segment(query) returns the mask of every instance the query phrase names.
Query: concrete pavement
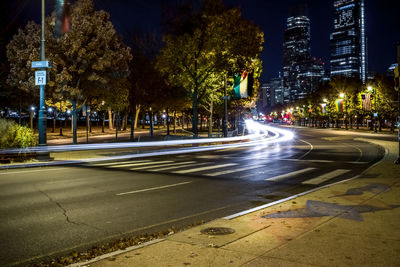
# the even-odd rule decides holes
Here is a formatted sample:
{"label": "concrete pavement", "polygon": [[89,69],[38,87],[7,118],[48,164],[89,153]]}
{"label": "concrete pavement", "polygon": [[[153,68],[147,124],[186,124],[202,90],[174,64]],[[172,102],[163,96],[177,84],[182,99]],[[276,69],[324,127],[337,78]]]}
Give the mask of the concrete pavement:
{"label": "concrete pavement", "polygon": [[[386,154],[384,159],[370,168],[358,177],[281,201],[264,205],[255,210],[213,221],[170,236],[164,239],[156,240],[145,246],[129,249],[129,252],[119,251],[96,259],[90,262],[75,264],[74,266],[190,266],[400,266],[400,166],[393,164],[398,152],[398,143],[388,141],[372,141],[386,148]],[[226,233],[223,235],[211,235],[215,232]],[[208,229],[209,233],[203,233]]]}

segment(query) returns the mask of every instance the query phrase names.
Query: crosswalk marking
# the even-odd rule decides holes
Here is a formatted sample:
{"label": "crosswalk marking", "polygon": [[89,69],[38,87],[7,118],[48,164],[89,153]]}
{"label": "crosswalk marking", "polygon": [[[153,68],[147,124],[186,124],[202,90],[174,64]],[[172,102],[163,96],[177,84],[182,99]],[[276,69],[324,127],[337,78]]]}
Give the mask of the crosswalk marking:
{"label": "crosswalk marking", "polygon": [[138,190],[126,192],[115,194],[118,196],[124,195],[137,193],[149,191],[160,189],[161,189],[183,185],[188,184],[193,182],[191,181],[187,181],[189,182],[185,182],[174,184],[169,185],[161,186],[150,188]]}
{"label": "crosswalk marking", "polygon": [[[141,166],[133,168],[128,169],[131,170],[142,170],[156,168],[163,167],[167,166],[171,167],[171,163],[169,162],[164,162],[166,163],[157,164],[160,162],[155,162],[154,165],[146,166]],[[179,165],[185,164],[183,163],[174,163],[174,166]],[[180,167],[182,166],[177,166]],[[152,171],[154,170],[149,170]],[[193,162],[192,160],[191,162]],[[165,167],[167,168],[169,167]]]}
{"label": "crosswalk marking", "polygon": [[141,160],[139,161],[131,161],[115,162],[98,163],[88,163],[83,165],[94,166],[109,166],[122,164],[127,163],[139,163],[148,162],[152,160]]}
{"label": "crosswalk marking", "polygon": [[159,161],[157,162],[149,162],[139,163],[135,163],[119,165],[108,166],[108,168],[114,168],[127,167],[136,166],[141,165],[139,166],[147,165],[156,164],[167,163],[171,163],[174,161]]}
{"label": "crosswalk marking", "polygon": [[184,164],[179,165],[181,166],[175,166],[180,164],[176,164],[173,166],[162,168],[160,168],[149,170],[154,172],[157,171],[161,171],[170,170],[186,167],[190,167],[203,165],[207,164],[207,162],[199,163],[192,162],[195,164],[188,164],[190,163]]}
{"label": "crosswalk marking", "polygon": [[263,167],[265,165],[251,165],[253,166],[249,166],[241,168],[231,169],[223,171],[217,172],[206,174],[204,175],[209,176],[216,176],[228,174],[238,172],[240,172],[252,169],[257,168]]}
{"label": "crosswalk marking", "polygon": [[307,168],[303,169],[295,171],[288,173],[273,177],[265,179],[265,180],[270,181],[275,181],[280,180],[286,178],[292,177],[297,175],[300,174],[312,171],[313,170],[315,170],[315,168]]}
{"label": "crosswalk marking", "polygon": [[188,173],[201,171],[205,170],[209,170],[214,169],[239,165],[236,163],[231,163],[227,164],[213,165],[210,166],[202,167],[191,169],[182,170],[178,171],[174,171],[173,173],[181,174],[185,174]]}
{"label": "crosswalk marking", "polygon": [[346,173],[349,172],[350,172],[350,170],[342,169],[339,169],[332,171],[319,176],[312,179],[307,180],[301,183],[303,184],[307,184],[316,185],[324,182],[329,180]]}

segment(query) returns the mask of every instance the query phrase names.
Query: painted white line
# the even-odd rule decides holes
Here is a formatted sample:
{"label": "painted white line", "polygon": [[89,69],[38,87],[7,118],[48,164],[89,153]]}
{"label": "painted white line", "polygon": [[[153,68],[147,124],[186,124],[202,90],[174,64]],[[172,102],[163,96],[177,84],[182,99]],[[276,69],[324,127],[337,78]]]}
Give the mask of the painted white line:
{"label": "painted white line", "polygon": [[[191,167],[203,165],[208,164],[208,162],[205,162],[201,163],[197,163],[177,166],[174,166],[162,168],[155,169],[149,170],[153,172],[162,171],[176,169],[186,167]],[[179,164],[174,164],[177,165]]]}
{"label": "painted white line", "polygon": [[304,181],[302,184],[306,184],[317,185],[329,180],[346,173],[349,172],[350,172],[350,170],[342,169],[339,169],[332,171],[319,176],[315,178]]}
{"label": "painted white line", "polygon": [[253,166],[249,166],[241,168],[232,169],[224,171],[217,172],[206,174],[204,175],[209,176],[216,176],[228,174],[232,173],[245,171],[247,170],[254,169],[266,166],[264,165],[251,165]]}
{"label": "painted white line", "polygon": [[299,159],[301,159],[307,156],[314,148],[314,146],[310,143],[304,140],[298,140],[305,143],[309,145],[310,145],[310,150],[298,158]]}
{"label": "painted white line", "polygon": [[[385,161],[389,154],[389,150],[385,147],[385,154],[383,158],[377,162],[370,166],[360,174],[355,176],[351,178],[340,181],[334,183],[321,186],[289,197],[276,201],[244,211],[224,217],[224,219],[230,220],[256,211],[282,203],[291,200],[320,190],[326,188],[339,184],[354,180],[360,177],[372,168]],[[375,144],[377,143],[374,143],[367,139],[367,142]]]}
{"label": "painted white line", "polygon": [[123,164],[130,163],[134,164],[132,163],[142,163],[151,161],[149,160],[141,160],[139,161],[131,161],[115,162],[98,163],[85,164],[83,165],[92,166],[107,166],[107,165],[109,166]]}
{"label": "painted white line", "polygon": [[133,194],[143,192],[155,190],[167,188],[172,187],[188,184],[193,182],[191,181],[187,181],[189,182],[185,182],[174,184],[162,186],[150,188],[138,190],[126,192],[115,194],[118,196],[130,194]]}
{"label": "painted white line", "polygon": [[9,172],[4,172],[0,173],[0,175],[8,175],[15,174],[26,173],[37,172],[48,171],[61,170],[66,168],[57,168],[49,169],[45,168],[42,168],[38,169],[25,171]]}
{"label": "painted white line", "polygon": [[236,163],[230,163],[228,164],[212,165],[210,166],[202,167],[191,169],[176,171],[172,172],[175,173],[180,174],[184,174],[188,173],[201,171],[214,169],[239,165]]}
{"label": "painted white line", "polygon": [[116,168],[127,167],[136,166],[141,165],[139,166],[148,165],[156,164],[167,163],[171,163],[174,161],[160,161],[156,162],[152,162],[138,163],[125,164],[121,165],[114,165],[106,167],[108,168]]}
{"label": "painted white line", "polygon": [[[157,164],[154,166],[155,165],[140,167],[131,168],[128,170],[143,170],[155,168],[161,167],[170,166],[170,167],[165,167],[167,168],[171,168],[171,164],[172,163],[163,163],[161,164]],[[177,165],[181,165],[184,163],[175,163],[174,166]],[[178,168],[180,167],[182,166],[178,166]],[[151,169],[150,171],[152,171]]]}
{"label": "painted white line", "polygon": [[287,161],[303,162],[307,162],[322,163],[332,163],[336,161],[328,160],[310,160],[294,159],[280,159],[278,160]]}
{"label": "painted white line", "polygon": [[275,181],[280,180],[286,178],[292,177],[303,173],[309,172],[316,169],[317,168],[306,168],[304,169],[303,169],[295,171],[288,173],[273,177],[265,179],[267,181]]}

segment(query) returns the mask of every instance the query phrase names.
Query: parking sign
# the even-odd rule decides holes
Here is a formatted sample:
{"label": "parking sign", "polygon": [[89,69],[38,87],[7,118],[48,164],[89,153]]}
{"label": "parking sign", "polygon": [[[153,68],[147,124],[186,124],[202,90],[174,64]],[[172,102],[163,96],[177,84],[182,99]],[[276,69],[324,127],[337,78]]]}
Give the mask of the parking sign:
{"label": "parking sign", "polygon": [[46,71],[35,71],[35,85],[46,85]]}

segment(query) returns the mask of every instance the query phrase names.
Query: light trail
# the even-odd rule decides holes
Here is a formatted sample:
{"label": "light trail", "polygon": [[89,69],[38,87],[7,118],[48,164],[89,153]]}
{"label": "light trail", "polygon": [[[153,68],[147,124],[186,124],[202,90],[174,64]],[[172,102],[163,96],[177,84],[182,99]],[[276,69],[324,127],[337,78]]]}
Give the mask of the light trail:
{"label": "light trail", "polygon": [[[223,143],[230,142],[230,144],[211,145],[207,146],[190,148],[182,148],[174,150],[176,154],[185,153],[190,153],[204,151],[225,149],[229,148],[247,146],[253,146],[258,144],[263,145],[287,141],[294,139],[294,134],[290,131],[266,125],[263,125],[252,120],[246,120],[246,128],[250,134],[245,136],[222,138],[211,138],[191,139],[181,140],[159,141],[146,142],[116,143],[86,144],[75,145],[55,146],[32,147],[21,149],[10,149],[0,150],[0,153],[12,153],[16,154],[21,153],[62,152],[71,151],[109,149],[126,148],[159,147],[198,144],[204,144]],[[173,154],[173,151],[158,151],[160,152],[154,152],[139,154],[140,155],[148,154],[153,156],[166,154]],[[122,159],[126,157],[121,156],[119,157],[110,157],[107,159],[114,158]],[[124,156],[132,157],[132,155],[126,155]],[[231,143],[233,142],[242,142],[240,143]],[[102,160],[97,158],[96,160],[100,161]]]}

